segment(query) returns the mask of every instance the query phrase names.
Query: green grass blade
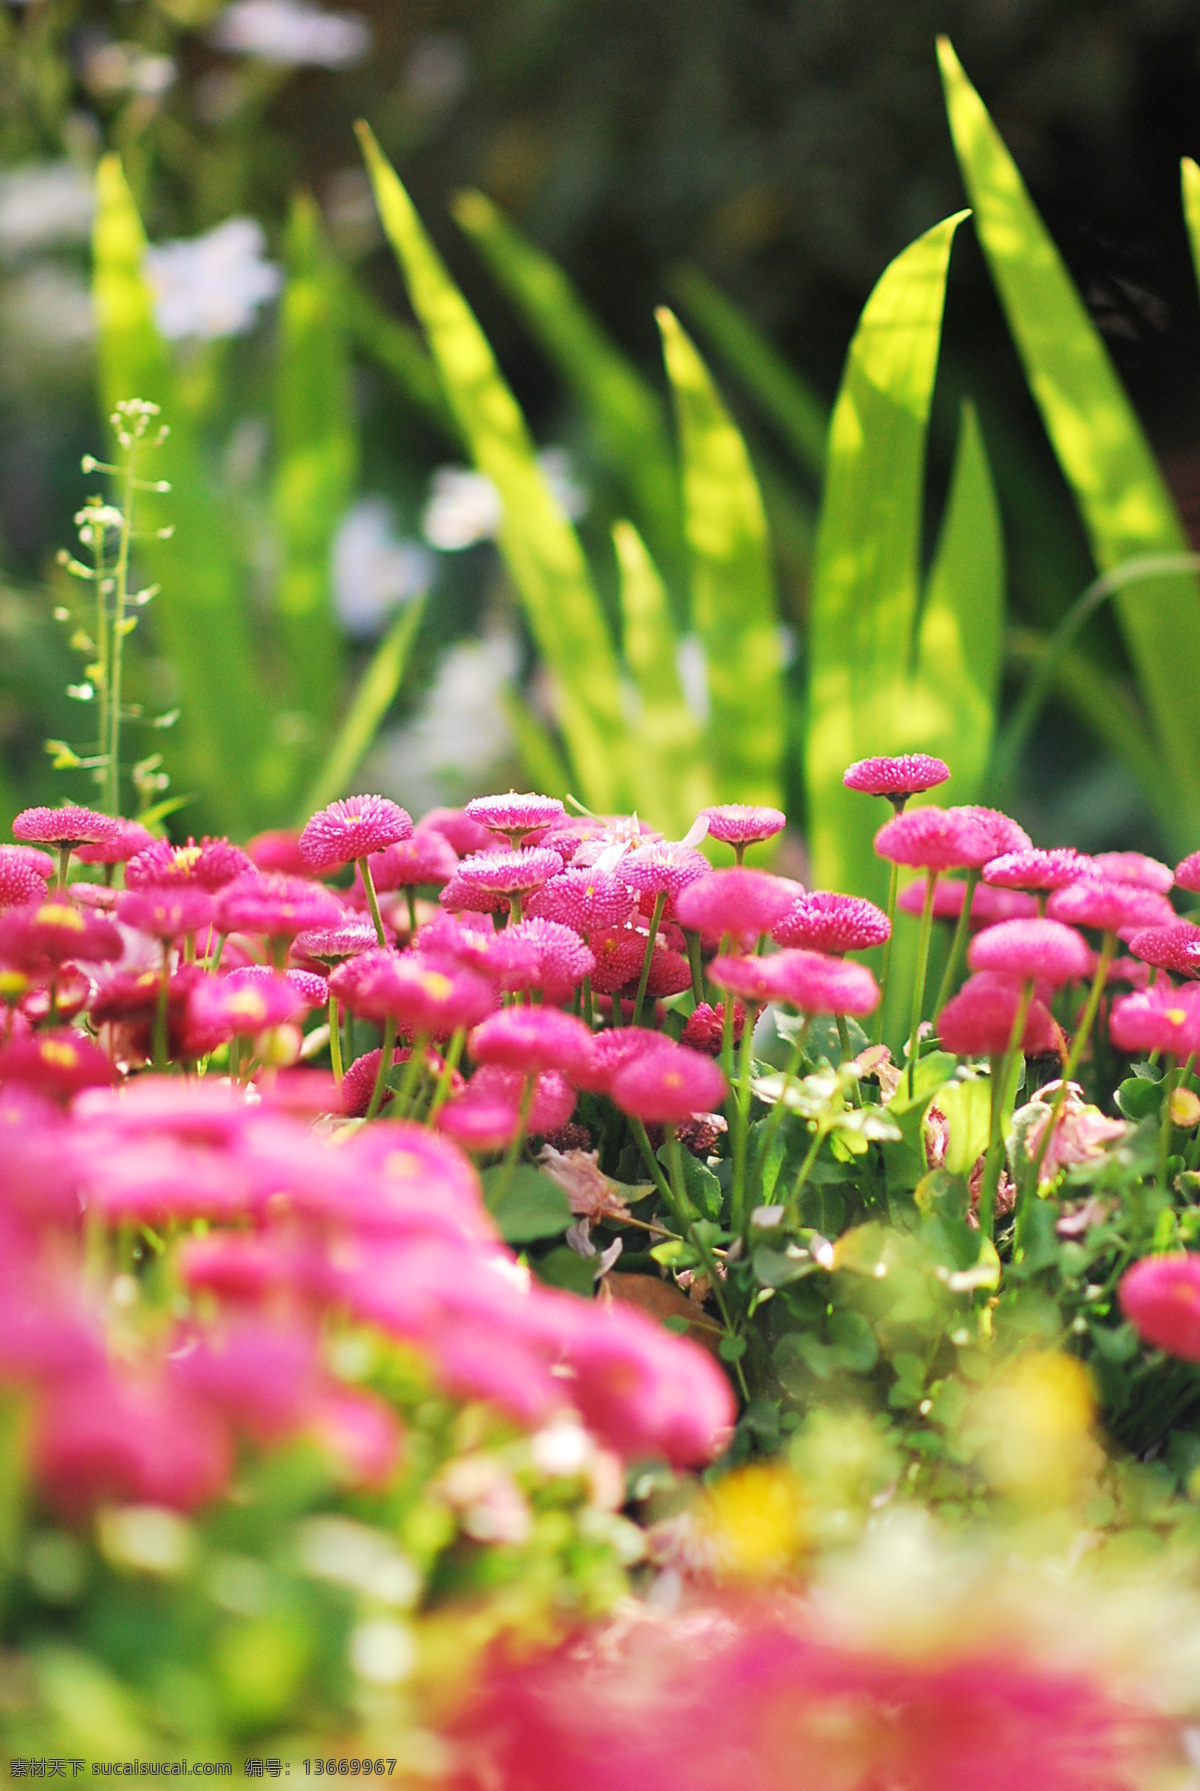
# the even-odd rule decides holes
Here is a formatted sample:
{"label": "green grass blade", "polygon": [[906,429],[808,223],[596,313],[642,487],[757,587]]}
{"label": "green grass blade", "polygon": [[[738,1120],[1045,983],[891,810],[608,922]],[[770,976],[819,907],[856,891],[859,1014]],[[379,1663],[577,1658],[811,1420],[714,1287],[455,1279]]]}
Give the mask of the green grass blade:
{"label": "green grass blade", "polygon": [[175,402],[172,369],[154,321],[152,294],[141,270],[146,246],[141,222],[117,156],[105,156],[98,165],[94,257],[94,291],[98,326],[101,399],[107,416],[121,399],[140,397],[160,404],[172,431],[148,470],[172,483],[170,495],[145,494],[139,502],[138,527],[146,531],[172,523],[176,531],[170,540],[145,539],[139,544],[138,559],[163,587],[152,611],[154,629],[178,681],[182,717],[165,751],[176,778],[200,789],[205,820],[232,828],[249,827],[255,808],[254,776],[245,770],[262,727],[262,699],[256,690],[237,550],[220,504],[215,500],[184,407]]}
{"label": "green grass blade", "polygon": [[460,450],[464,447],[459,427],[447,403],[437,371],[416,329],[386,313],[354,279],[343,276],[342,304],[346,326],[361,352],[390,374],[413,405],[427,421]]}
{"label": "green grass blade", "polygon": [[471,190],[457,196],[453,215],[484,256],[493,273],[580,404],[590,428],[597,457],[626,490],[644,527],[662,553],[667,548],[675,561],[683,557],[679,495],[665,408],[659,397],[601,327],[563,270],[537,247],[483,194]]}
{"label": "green grass blade", "polygon": [[542,793],[565,800],[572,790],[570,775],[551,733],[541,718],[519,692],[510,686],[501,693],[501,703],[511,725],[519,754],[532,787]]}
{"label": "green grass blade", "polygon": [[918,631],[918,681],[930,704],[942,713],[922,744],[952,766],[956,802],[975,802],[982,791],[992,746],[1003,651],[1005,611],[1005,561],[1000,515],[985,448],[973,406],[964,404],[944,521],[930,573]]}
{"label": "green grass blade", "polygon": [[671,270],[669,285],[752,397],[790,447],[800,465],[819,481],[823,477],[830,408],[789,364],[755,323],[696,267],[684,263]]}
{"label": "green grass blade", "polygon": [[871,848],[874,834],[885,817],[873,802],[843,788],[842,773],[856,758],[920,748],[941,723],[940,709],[910,678],[918,606],[925,450],[939,346],[949,254],[961,212],[928,230],[888,266],[868,300],[851,344],[833,414],[810,611],[810,697],[806,765],[813,878],[823,887],[853,891],[880,900],[886,893],[887,873]]}
{"label": "green grass blade", "polygon": [[630,729],[634,739],[631,769],[636,812],[672,839],[682,838],[701,808],[714,800],[702,729],[686,703],[677,672],[678,639],[665,586],[642,539],[631,522],[618,521],[612,532],[619,570],[625,660],[635,682],[640,703],[640,721]]}
{"label": "green grass blade", "polygon": [[1181,188],[1184,214],[1194,268],[1200,282],[1200,167],[1191,157],[1183,157],[1181,164]]}
{"label": "green grass blade", "polygon": [[[1183,526],[1105,346],[1085,308],[1003,142],[947,40],[940,39],[939,53],[952,133],[963,177],[972,201],[978,234],[1047,433],[1078,505],[1098,568],[1103,572],[1143,553],[1183,551],[1187,545]],[[1161,755],[1161,772],[1171,784],[1176,818],[1172,834],[1176,846],[1191,845],[1200,831],[1200,709],[1190,695],[1200,681],[1200,586],[1194,576],[1180,574],[1116,599],[1115,608]]]}
{"label": "green grass blade", "polygon": [[365,125],[360,138],[383,224],[407,281],[413,306],[424,328],[450,404],[478,468],[494,481],[505,508],[499,543],[524,606],[540,654],[555,678],[560,723],[575,775],[589,806],[603,811],[622,807],[627,791],[625,740],[617,659],[605,617],[593,587],[578,539],[540,470],[523,416],[498,368],[490,346],[432,244],[406,192]]}
{"label": "green grass blade", "polygon": [[683,477],[685,528],[691,567],[692,622],[705,647],[711,712],[708,740],[713,778],[719,800],[774,804],[780,800],[785,732],[781,648],[767,532],[761,497],[745,445],[692,342],[668,309],[657,312],[676,409]]}
{"label": "green grass blade", "polygon": [[398,612],[361,677],[341,727],[297,815],[297,824],[302,824],[313,813],[345,794],[400,688],[424,614],[427,598],[423,595],[407,603]]}
{"label": "green grass blade", "polygon": [[341,702],[344,665],[341,635],[332,610],[331,559],[334,536],[354,493],[359,455],[348,349],[341,313],[338,270],[323,241],[319,212],[310,195],[297,196],[289,220],[286,247],[287,281],[281,306],[276,391],[276,462],[272,510],[282,559],[275,600],[289,678],[291,703],[316,721],[318,734],[324,733]]}

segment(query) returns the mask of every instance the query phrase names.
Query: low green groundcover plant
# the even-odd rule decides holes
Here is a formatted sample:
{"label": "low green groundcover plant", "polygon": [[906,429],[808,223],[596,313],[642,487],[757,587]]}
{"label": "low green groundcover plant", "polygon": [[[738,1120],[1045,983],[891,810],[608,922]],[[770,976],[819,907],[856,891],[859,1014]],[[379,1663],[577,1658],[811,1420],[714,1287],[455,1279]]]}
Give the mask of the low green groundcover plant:
{"label": "low green groundcover plant", "polygon": [[[1038,847],[1003,813],[921,802],[950,776],[942,762],[920,754],[853,765],[846,784],[886,808],[876,847],[892,868],[890,911],[743,863],[784,828],[778,809],[714,805],[675,843],[625,817],[568,816],[558,799],[509,792],[413,820],[379,795],[332,802],[297,831],[175,844],[118,815],[75,806],[23,811],[0,857],[4,1456],[5,1745],[25,1761],[68,1751],[228,1748],[385,1761],[416,1783],[727,1785],[738,1749],[758,1749],[763,1785],[1011,1784],[1015,1747],[1033,1753],[1046,1787],[1141,1783],[1195,1697],[1156,1664],[1164,1636],[1194,1648],[1200,1421],[1199,1095],[1200,927],[1178,914],[1200,866]],[[918,967],[907,1038],[887,1044],[877,1030],[894,924],[916,930]],[[709,1761],[689,1778],[666,1720],[719,1706]],[[1046,1610],[1062,1594],[1088,1639],[1069,1648]],[[585,1668],[579,1626],[613,1613]],[[1012,1745],[980,1747],[998,1721]]]}

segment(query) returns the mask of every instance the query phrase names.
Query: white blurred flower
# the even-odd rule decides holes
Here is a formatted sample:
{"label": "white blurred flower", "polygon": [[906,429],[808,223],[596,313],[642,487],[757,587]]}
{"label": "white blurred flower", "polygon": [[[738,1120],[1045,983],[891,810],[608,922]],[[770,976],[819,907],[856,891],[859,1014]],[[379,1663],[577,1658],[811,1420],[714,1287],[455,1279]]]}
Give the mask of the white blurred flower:
{"label": "white blurred flower", "polygon": [[433,682],[411,722],[388,735],[373,767],[374,775],[396,791],[414,813],[460,795],[464,787],[481,788],[489,772],[513,753],[513,731],[502,698],[520,665],[520,651],[515,635],[499,630],[485,637],[458,642],[444,654]]}
{"label": "white blurred flower", "polygon": [[352,14],[329,12],[297,0],[237,0],[219,17],[211,37],[218,48],[280,65],[305,65],[342,69],[361,61],[369,51],[372,31],[365,20]]}
{"label": "white blurred flower", "polygon": [[677,645],[676,660],[677,673],[686,704],[697,721],[707,725],[711,712],[706,653],[698,635],[688,634],[681,637]]}
{"label": "white blurred flower", "polygon": [[429,588],[435,572],[435,559],[419,542],[399,539],[394,530],[391,506],[382,497],[366,497],[355,503],[342,520],[333,544],[332,563],[335,611],[345,631],[353,638],[369,638],[380,633],[390,611]]}
{"label": "white blurred flower", "polygon": [[[465,467],[449,465],[435,470],[422,521],[422,531],[429,544],[442,551],[457,551],[495,537],[503,521],[503,505],[496,487],[486,475]],[[576,478],[569,454],[561,447],[549,447],[538,456],[538,463],[550,488],[571,521],[585,515],[589,504],[588,492]]]}
{"label": "white blurred flower", "polygon": [[282,279],[280,268],[264,259],[266,241],[261,226],[251,218],[234,217],[199,237],[168,242],[146,250],[145,271],[155,294],[157,323],[162,335],[172,339],[195,337],[210,339],[246,334],[257,321],[258,308],[278,293]]}
{"label": "white blurred flower", "polygon": [[410,1675],[416,1663],[416,1645],[410,1628],[390,1618],[375,1618],[359,1623],[350,1636],[349,1651],[351,1663],[357,1675],[369,1683],[386,1686],[397,1684]]}
{"label": "white blurred flower", "polygon": [[94,96],[109,99],[129,92],[151,99],[162,98],[175,83],[178,71],[171,57],[151,52],[137,43],[117,42],[98,37],[84,48],[81,61],[81,71],[85,85]]}
{"label": "white blurred flower", "polygon": [[404,71],[404,92],[414,104],[431,109],[442,109],[454,104],[469,80],[469,64],[464,46],[458,38],[448,33],[434,31],[422,34],[413,42]]}
{"label": "white blurred flower", "polygon": [[95,204],[92,185],[86,174],[68,160],[27,164],[0,175],[0,256],[11,258],[59,245],[85,240],[91,227]]}

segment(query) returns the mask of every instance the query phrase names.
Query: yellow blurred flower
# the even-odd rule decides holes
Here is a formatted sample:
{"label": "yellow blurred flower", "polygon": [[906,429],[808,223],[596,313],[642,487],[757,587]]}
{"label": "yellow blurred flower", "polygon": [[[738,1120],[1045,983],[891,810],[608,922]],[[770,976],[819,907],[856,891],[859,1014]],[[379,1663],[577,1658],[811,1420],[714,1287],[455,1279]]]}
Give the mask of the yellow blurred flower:
{"label": "yellow blurred flower", "polygon": [[1051,1350],[1025,1356],[1007,1366],[980,1395],[975,1414],[982,1443],[979,1462],[994,1487],[1023,1503],[1050,1505],[1061,1501],[1096,1470],[1101,1456],[1092,1435],[1096,1398],[1088,1370],[1076,1357]]}
{"label": "yellow blurred flower", "polygon": [[786,1570],[806,1545],[808,1529],[799,1481],[794,1475],[777,1465],[753,1464],[733,1470],[716,1481],[708,1491],[703,1520],[719,1569],[740,1578],[764,1579]]}

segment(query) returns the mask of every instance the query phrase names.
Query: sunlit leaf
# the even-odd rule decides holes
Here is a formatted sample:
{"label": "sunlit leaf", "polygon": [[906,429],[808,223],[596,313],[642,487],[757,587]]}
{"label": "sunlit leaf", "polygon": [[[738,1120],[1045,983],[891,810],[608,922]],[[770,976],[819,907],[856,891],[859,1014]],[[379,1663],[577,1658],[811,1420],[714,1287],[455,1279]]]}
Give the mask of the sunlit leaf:
{"label": "sunlit leaf", "polygon": [[351,336],[364,355],[391,374],[416,409],[456,446],[461,446],[461,433],[446,401],[438,373],[416,329],[388,314],[350,277],[344,276],[342,299],[344,320]]}
{"label": "sunlit leaf", "polygon": [[619,673],[613,643],[577,537],[539,467],[526,424],[483,333],[432,244],[406,192],[365,125],[359,132],[383,225],[405,275],[414,309],[424,328],[450,404],[479,470],[491,477],[504,503],[499,543],[526,611],[537,646],[554,678],[559,719],[575,773],[590,806],[607,811],[622,806],[627,790]]}
{"label": "sunlit leaf", "polygon": [[410,601],[399,611],[361,677],[344,720],[298,814],[298,823],[346,792],[398,692],[423,617],[426,599],[423,595]]}
{"label": "sunlit leaf", "polygon": [[777,803],[780,797],[784,743],[782,655],[765,520],[760,493],[744,443],[693,344],[669,309],[657,313],[676,407],[683,478],[686,535],[691,565],[692,623],[705,648],[711,715],[708,738],[712,773],[719,801]]}
{"label": "sunlit leaf", "polygon": [[[1179,551],[1187,545],[1182,523],[1103,342],[1029,196],[1017,168],[947,40],[940,39],[939,53],[954,144],[973,206],[977,231],[1047,433],[1078,505],[1098,568],[1105,571],[1143,553]],[[1200,588],[1195,577],[1176,572],[1116,596],[1116,612],[1140,685],[1174,802],[1176,844],[1191,846],[1200,828],[1200,710],[1190,696],[1200,677]]]}

